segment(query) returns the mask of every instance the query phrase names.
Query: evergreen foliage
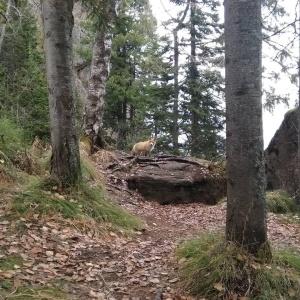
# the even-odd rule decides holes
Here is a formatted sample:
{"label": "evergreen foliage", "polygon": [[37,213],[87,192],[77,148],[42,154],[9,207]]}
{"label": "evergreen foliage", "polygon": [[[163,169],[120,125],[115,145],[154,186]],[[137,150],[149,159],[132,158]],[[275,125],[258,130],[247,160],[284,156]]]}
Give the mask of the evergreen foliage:
{"label": "evergreen foliage", "polygon": [[157,37],[155,34],[155,21],[151,13],[148,1],[131,1],[123,4],[120,9],[116,24],[115,33],[113,43],[112,60],[112,71],[107,86],[106,109],[104,117],[104,123],[105,127],[110,128],[118,134],[116,146],[121,149],[126,149],[128,144],[133,143],[140,139],[147,138],[154,133],[154,117],[155,111],[158,106],[158,101],[151,96],[155,90],[154,79],[161,70],[157,67],[163,65],[158,53],[158,47]]}
{"label": "evergreen foliage", "polygon": [[[109,142],[114,144],[118,149],[129,150],[136,141],[147,140],[151,135],[158,137],[157,152],[173,153],[174,147],[172,132],[173,128],[174,74],[174,62],[172,42],[169,36],[157,37],[156,32],[156,23],[151,11],[148,0],[121,1],[114,28],[110,28],[113,33],[113,45],[111,61],[111,70],[106,89],[104,120],[104,128],[109,130],[113,137]],[[224,150],[224,139],[220,134],[223,130],[224,118],[223,103],[223,79],[218,70],[220,66],[220,56],[223,52],[222,45],[216,43],[222,41],[221,30],[216,13],[217,1],[209,1],[204,10],[198,9],[195,19],[197,51],[197,74],[196,78],[191,78],[191,58],[187,56],[187,61],[182,63],[180,67],[180,90],[179,121],[178,128],[184,142],[180,146],[180,153],[210,159],[222,154]],[[92,6],[90,17],[84,23],[84,29],[88,31],[76,51],[85,61],[90,62],[92,36],[97,29],[97,22],[94,7],[99,2],[95,1]],[[191,40],[189,36],[191,19],[181,26],[188,38],[182,38],[180,49],[182,56],[186,55],[186,49]],[[191,127],[191,119],[193,115],[197,115],[198,120],[193,127],[193,133]],[[91,4],[85,1],[86,6]]]}
{"label": "evergreen foliage", "polygon": [[[112,24],[111,20],[115,17],[116,25],[109,28],[114,34],[113,51],[111,66],[112,70],[107,89],[104,127],[117,133],[115,143],[118,148],[127,150],[137,141],[147,139],[151,134],[158,137],[157,150],[169,153],[173,151],[172,132],[172,123],[173,117],[172,106],[174,93],[173,76],[173,54],[171,35],[159,37],[155,34],[156,24],[148,0],[118,1],[120,5],[118,15],[114,15],[114,7],[107,9],[113,2],[96,0],[81,0],[88,9],[90,17],[79,25],[87,33],[76,48],[77,53],[89,64],[92,57],[92,42],[96,29],[107,24]],[[221,133],[224,131],[223,79],[218,70],[223,66],[222,54],[223,30],[219,23],[217,11],[220,1],[211,0],[196,4],[196,10],[193,18],[189,12],[187,21],[179,25],[183,33],[180,37],[180,100],[178,124],[180,136],[180,153],[210,159],[214,158],[224,152],[224,139]],[[41,35],[36,17],[27,1],[13,1],[17,9],[11,9],[0,58],[0,116],[12,119],[26,131],[25,137],[31,141],[35,135],[44,140],[49,138],[49,114]],[[270,0],[265,0],[263,4],[265,8],[264,29],[264,39],[272,49],[277,49],[273,37],[284,34],[286,30],[280,30],[286,25],[279,20],[286,14],[283,7]],[[274,102],[287,101],[286,97],[274,95],[274,90],[270,90],[266,95],[266,104],[271,110],[274,106]],[[283,71],[290,71],[290,65],[283,63],[291,57],[288,51],[280,51],[276,59],[282,65]],[[196,64],[194,64],[189,50],[193,41],[196,46]],[[169,0],[180,7],[184,7],[186,1],[178,0]],[[175,23],[174,19],[164,24],[169,28]],[[102,9],[108,13],[99,18],[99,13]],[[273,78],[279,78],[279,74],[274,74]],[[1,9],[5,11],[5,4]],[[289,74],[295,79],[294,74]],[[82,119],[80,114],[77,119]]]}
{"label": "evergreen foliage", "polygon": [[6,158],[12,159],[17,153],[18,152],[23,151],[25,147],[24,138],[24,132],[14,123],[10,120],[6,118],[0,118],[0,147],[1,153],[0,157],[3,156],[8,157]]}
{"label": "evergreen foliage", "polygon": [[17,9],[12,10],[9,19],[9,26],[7,26],[1,53],[0,60],[0,116],[10,118],[20,125],[26,132],[26,136],[27,140],[32,140],[34,136],[38,136],[42,139],[49,139],[50,126],[49,125],[49,114],[45,73],[45,65],[42,47],[41,35],[36,18],[33,14],[30,5],[21,1],[14,5],[19,5]]}
{"label": "evergreen foliage", "polygon": [[187,152],[193,156],[210,159],[214,158],[224,153],[224,139],[220,134],[224,129],[224,95],[223,90],[224,80],[220,72],[220,68],[223,67],[221,56],[223,55],[222,38],[222,27],[219,21],[218,13],[219,1],[209,1],[201,5],[192,0],[189,19],[184,25],[184,32],[188,32],[187,37],[182,39],[182,45],[190,47],[190,54],[187,58],[187,63],[183,66],[185,73],[181,88],[182,92],[183,132],[187,139],[186,146]]}

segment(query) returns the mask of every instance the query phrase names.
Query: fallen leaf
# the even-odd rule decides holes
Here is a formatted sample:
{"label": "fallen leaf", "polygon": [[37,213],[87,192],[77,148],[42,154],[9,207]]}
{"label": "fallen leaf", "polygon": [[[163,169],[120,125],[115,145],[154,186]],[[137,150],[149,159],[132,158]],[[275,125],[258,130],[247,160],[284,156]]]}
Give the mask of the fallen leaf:
{"label": "fallen leaf", "polygon": [[214,286],[215,289],[221,292],[222,291],[224,291],[224,287],[222,283],[216,283]]}

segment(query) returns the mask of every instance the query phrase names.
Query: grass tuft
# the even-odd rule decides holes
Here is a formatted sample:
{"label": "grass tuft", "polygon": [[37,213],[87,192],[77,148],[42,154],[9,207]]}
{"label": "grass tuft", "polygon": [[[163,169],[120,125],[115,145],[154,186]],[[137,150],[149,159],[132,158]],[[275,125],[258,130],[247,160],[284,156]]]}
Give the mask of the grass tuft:
{"label": "grass tuft", "polygon": [[[58,218],[69,223],[74,223],[74,226],[95,232],[103,233],[108,230],[127,231],[126,233],[130,233],[131,231],[143,229],[144,225],[141,220],[127,212],[110,201],[103,186],[102,186],[100,173],[89,158],[84,156],[81,160],[82,171],[83,177],[82,181],[66,189],[61,189],[60,183],[51,177],[29,175],[24,172],[19,172],[16,182],[20,181],[19,191],[11,191],[12,200],[8,204],[9,218],[16,218],[21,217],[30,218],[49,219]],[[18,223],[20,232],[23,232],[22,223]]]}
{"label": "grass tuft", "polygon": [[266,195],[266,206],[268,211],[271,212],[281,214],[294,213],[298,213],[299,211],[298,207],[295,200],[285,191],[281,190],[275,190],[277,191],[268,192]]}
{"label": "grass tuft", "polygon": [[5,296],[5,299],[10,300],[8,299],[23,300],[59,300],[66,299],[64,300],[71,299],[69,295],[62,291],[54,287],[49,287],[29,286],[24,286],[20,287],[12,293],[9,294]]}
{"label": "grass tuft", "polygon": [[83,223],[87,226],[98,227],[103,229],[103,227],[111,227],[111,229],[138,230],[144,227],[143,223],[138,219],[109,201],[106,196],[105,191],[100,184],[94,186],[86,182],[80,183],[62,191],[59,188],[56,182],[50,179],[43,179],[35,178],[35,180],[28,186],[26,190],[21,193],[12,201],[10,210],[13,215],[21,216],[29,218],[36,215],[47,216],[48,218],[60,216],[64,219],[77,220]]}
{"label": "grass tuft", "polygon": [[241,299],[264,300],[275,299],[296,300],[300,294],[300,258],[299,254],[291,250],[277,251],[273,250],[273,258],[267,263],[262,259],[257,258],[250,254],[244,249],[226,241],[224,237],[216,234],[208,234],[186,242],[178,249],[177,254],[180,263],[180,271],[182,282],[187,290],[192,294],[210,299]]}

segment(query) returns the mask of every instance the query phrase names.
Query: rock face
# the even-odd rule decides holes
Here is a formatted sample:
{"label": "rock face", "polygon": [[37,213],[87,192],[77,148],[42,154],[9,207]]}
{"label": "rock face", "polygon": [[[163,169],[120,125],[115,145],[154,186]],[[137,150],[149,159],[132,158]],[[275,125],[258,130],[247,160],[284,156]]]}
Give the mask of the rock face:
{"label": "rock face", "polygon": [[217,203],[220,199],[226,195],[226,185],[225,168],[204,160],[198,160],[186,159],[178,157],[162,157],[152,158],[154,159],[144,158],[137,158],[138,163],[133,167],[128,175],[127,180],[129,188],[137,190],[147,200],[159,202],[160,204],[201,202],[212,205]]}
{"label": "rock face", "polygon": [[283,189],[293,194],[297,191],[297,160],[298,138],[297,130],[298,126],[297,114],[298,110],[294,109],[287,112],[283,121],[280,127],[276,132],[274,136],[265,151],[267,184],[267,189],[271,190],[276,189]]}

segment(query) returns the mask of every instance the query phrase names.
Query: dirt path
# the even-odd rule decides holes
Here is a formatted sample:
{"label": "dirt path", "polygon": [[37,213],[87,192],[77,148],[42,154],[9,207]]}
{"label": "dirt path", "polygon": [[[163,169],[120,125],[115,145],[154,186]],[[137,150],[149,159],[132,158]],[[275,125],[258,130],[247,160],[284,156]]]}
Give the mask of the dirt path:
{"label": "dirt path", "polygon": [[[113,262],[109,262],[112,267],[111,273],[118,276],[111,276],[104,274],[105,281],[115,299],[131,300],[154,299],[186,299],[188,297],[179,285],[178,278],[178,263],[175,258],[174,251],[180,242],[189,237],[204,230],[216,230],[220,229],[224,226],[225,214],[225,203],[214,207],[201,204],[173,205],[163,206],[153,202],[144,201],[139,195],[131,192],[122,193],[112,189],[113,193],[113,197],[117,203],[142,219],[147,225],[147,229],[137,237],[126,243],[126,245],[120,247],[120,243],[117,238],[111,245],[113,254],[111,258]],[[124,186],[123,192],[127,189]]]}

